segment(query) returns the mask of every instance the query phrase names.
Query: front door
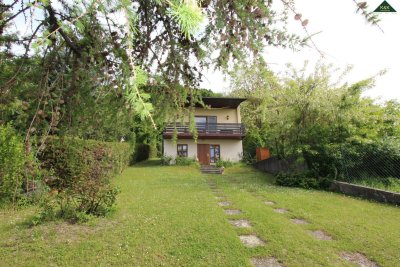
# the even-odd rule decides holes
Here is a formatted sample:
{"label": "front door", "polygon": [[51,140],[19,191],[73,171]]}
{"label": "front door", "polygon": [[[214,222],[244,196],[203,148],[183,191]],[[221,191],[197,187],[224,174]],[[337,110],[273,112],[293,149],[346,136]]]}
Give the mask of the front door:
{"label": "front door", "polygon": [[208,144],[197,144],[197,156],[200,164],[203,165],[209,165],[210,163],[210,145]]}

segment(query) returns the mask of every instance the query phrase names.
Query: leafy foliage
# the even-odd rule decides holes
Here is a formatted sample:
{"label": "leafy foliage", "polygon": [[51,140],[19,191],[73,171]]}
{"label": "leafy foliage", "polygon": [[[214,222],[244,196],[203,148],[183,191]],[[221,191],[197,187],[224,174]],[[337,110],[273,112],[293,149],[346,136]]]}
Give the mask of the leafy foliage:
{"label": "leafy foliage", "polygon": [[174,158],[175,157],[169,156],[165,156],[165,155],[161,157],[161,164],[164,165],[168,166],[173,165],[182,166],[199,165],[196,158],[194,157],[184,157],[178,156]]}
{"label": "leafy foliage", "polygon": [[52,193],[53,197],[48,197],[45,207],[47,211],[50,207],[59,209],[60,210],[52,212],[64,218],[75,220],[79,214],[84,214],[103,215],[109,211],[115,202],[118,191],[112,184],[111,180],[114,175],[121,172],[129,164],[133,151],[132,147],[127,143],[110,143],[72,138],[50,138],[47,142],[46,148],[39,156],[44,168],[51,170],[52,176],[47,177],[46,182],[52,189]]}
{"label": "leafy foliage", "polygon": [[277,175],[276,176],[276,184],[283,186],[292,187],[298,187],[308,189],[326,189],[330,188],[331,180],[327,178],[322,178],[312,173],[302,172],[304,173],[281,173]]}
{"label": "leafy foliage", "polygon": [[21,139],[10,125],[2,126],[0,124],[0,203],[12,201],[15,203],[17,199],[23,191],[24,173],[25,165],[27,161],[25,154],[23,143]]}
{"label": "leafy foliage", "polygon": [[182,166],[198,165],[198,163],[195,157],[183,157],[177,156],[175,159],[175,165]]}
{"label": "leafy foliage", "polygon": [[[318,64],[312,74],[307,73],[307,64],[300,70],[295,69],[289,65],[288,70],[282,77],[276,77],[262,62],[255,66],[245,67],[232,74],[233,95],[250,98],[242,106],[242,116],[248,133],[244,141],[245,153],[254,156],[256,146],[269,147],[273,154],[281,158],[287,158],[292,156],[304,158],[310,170],[314,171],[316,176],[324,177],[328,176],[337,178],[344,177],[344,170],[354,169],[358,166],[365,171],[368,167],[375,176],[377,171],[383,175],[384,169],[391,170],[398,165],[396,159],[398,153],[396,149],[400,140],[399,129],[400,121],[399,104],[393,100],[383,104],[377,104],[373,100],[362,96],[363,92],[372,86],[376,77],[371,77],[350,85],[331,78],[336,72],[330,65]],[[344,153],[350,153],[362,163],[355,161],[343,162]],[[345,70],[337,76],[342,78],[350,70]],[[375,170],[370,169],[374,166]]]}
{"label": "leafy foliage", "polygon": [[222,167],[226,168],[231,167],[235,164],[228,159],[228,160],[219,159],[218,161],[217,159],[216,166],[217,167]]}

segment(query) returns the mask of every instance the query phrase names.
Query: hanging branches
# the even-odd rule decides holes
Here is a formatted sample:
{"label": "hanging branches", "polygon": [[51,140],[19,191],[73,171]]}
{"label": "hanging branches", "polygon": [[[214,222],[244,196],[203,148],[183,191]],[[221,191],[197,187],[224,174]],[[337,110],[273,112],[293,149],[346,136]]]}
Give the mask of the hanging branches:
{"label": "hanging branches", "polygon": [[314,41],[312,37],[317,34],[310,34],[307,28],[309,21],[308,19],[303,19],[301,14],[296,11],[293,5],[288,2],[284,0],[281,0],[285,7],[286,6],[294,15],[294,19],[299,21],[300,22],[303,29],[307,36],[306,40],[310,40],[311,43],[313,47],[321,56],[323,58],[325,57],[324,54],[318,47]]}
{"label": "hanging branches", "polygon": [[363,15],[366,21],[371,24],[379,28],[382,32],[382,33],[384,32],[383,30],[378,23],[380,22],[380,20],[377,14],[373,12],[370,12],[368,11],[369,7],[367,3],[368,2],[358,2],[355,0],[353,0],[354,4],[357,6],[356,13],[362,12],[361,13],[361,15]]}

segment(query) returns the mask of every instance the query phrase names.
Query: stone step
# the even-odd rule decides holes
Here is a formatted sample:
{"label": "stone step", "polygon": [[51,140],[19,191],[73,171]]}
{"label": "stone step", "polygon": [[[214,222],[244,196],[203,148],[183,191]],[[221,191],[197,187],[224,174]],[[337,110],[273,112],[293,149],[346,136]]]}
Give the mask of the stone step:
{"label": "stone step", "polygon": [[201,166],[200,170],[201,170],[202,173],[211,174],[222,174],[224,172],[224,168],[221,168],[213,166]]}

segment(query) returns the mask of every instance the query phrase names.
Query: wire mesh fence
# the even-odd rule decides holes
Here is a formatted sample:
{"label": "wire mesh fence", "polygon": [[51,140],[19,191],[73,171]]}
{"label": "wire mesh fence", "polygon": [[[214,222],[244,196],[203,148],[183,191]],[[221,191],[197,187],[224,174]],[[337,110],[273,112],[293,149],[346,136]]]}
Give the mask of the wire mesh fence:
{"label": "wire mesh fence", "polygon": [[340,147],[338,153],[339,156],[336,165],[337,175],[336,173],[337,180],[353,183],[359,183],[372,186],[377,185],[381,187],[388,188],[394,186],[400,188],[400,155],[397,150],[389,149],[376,145],[373,145],[361,148],[359,147],[343,146]]}

